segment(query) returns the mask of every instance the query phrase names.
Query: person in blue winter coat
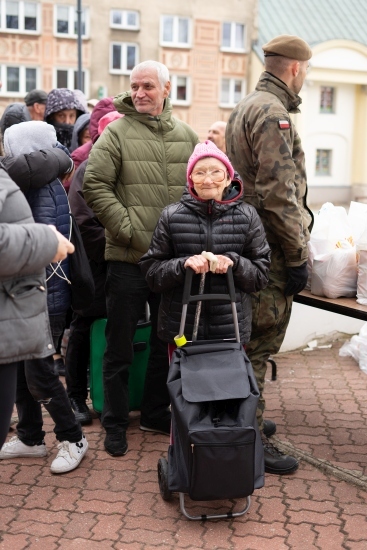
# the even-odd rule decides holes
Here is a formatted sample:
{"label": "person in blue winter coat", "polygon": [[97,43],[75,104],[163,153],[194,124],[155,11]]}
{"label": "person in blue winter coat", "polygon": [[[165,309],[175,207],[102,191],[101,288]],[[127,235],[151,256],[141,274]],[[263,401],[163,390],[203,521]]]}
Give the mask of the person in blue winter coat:
{"label": "person in blue winter coat", "polygon": [[[47,176],[45,172],[38,174],[37,183],[25,190],[23,181],[29,179],[29,174],[26,178],[22,177],[27,166],[22,165],[17,175],[14,164],[10,176],[18,183],[24,193],[32,211],[33,216],[36,222],[55,226],[60,233],[70,240],[70,219],[68,199],[60,179],[56,178],[45,186]],[[6,130],[4,136],[4,148],[6,156],[16,160],[23,155],[38,151],[58,147],[56,133],[53,126],[40,121],[33,121],[14,125]],[[61,262],[49,265],[46,270],[48,297],[48,307],[51,327],[55,348],[64,330],[66,315],[71,303],[71,293],[69,277],[69,260],[67,258]],[[70,158],[64,163],[67,167],[65,171],[71,174],[73,167],[73,163]],[[5,160],[5,164],[12,163],[12,160]]]}
{"label": "person in blue winter coat", "polygon": [[[51,466],[51,472],[57,474],[71,471],[79,465],[88,448],[88,443],[74,414],[64,387],[55,371],[53,355],[44,358],[22,361],[17,368],[17,377],[16,403],[19,420],[17,427],[17,435],[4,445],[0,451],[0,459],[8,459],[18,457],[40,457],[48,455],[45,446],[41,405],[43,404],[55,423],[54,433],[59,441],[59,451]],[[73,163],[70,157],[62,150],[57,150],[56,132],[52,125],[39,121],[32,121],[18,124],[7,129],[4,136],[4,148],[6,155],[3,164],[14,181],[21,187],[30,206],[34,218],[36,222],[54,226],[66,238],[70,238],[70,217],[67,196],[59,178],[72,172]],[[60,262],[50,264],[46,269],[49,317],[53,343],[55,349],[65,324],[65,317],[71,301],[68,257]],[[51,170],[46,168],[46,161],[50,162],[57,174],[56,179],[50,181],[49,177]],[[56,157],[65,159],[60,163],[54,158],[57,151]],[[38,153],[37,157],[30,157]]]}

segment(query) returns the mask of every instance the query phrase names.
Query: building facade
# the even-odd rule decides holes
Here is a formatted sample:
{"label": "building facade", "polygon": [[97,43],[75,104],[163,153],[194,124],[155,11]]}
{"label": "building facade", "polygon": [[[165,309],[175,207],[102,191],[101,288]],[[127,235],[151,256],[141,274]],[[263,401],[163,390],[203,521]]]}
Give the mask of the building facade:
{"label": "building facade", "polygon": [[82,89],[88,98],[112,96],[129,89],[129,75],[134,65],[149,58],[166,63],[170,71],[172,85],[171,98],[175,115],[192,126],[203,140],[209,127],[215,120],[227,120],[235,104],[247,93],[250,55],[256,17],[257,0],[214,0],[209,4],[198,0],[172,0],[169,4],[164,0],[104,0],[71,1],[59,0],[51,1],[0,0],[0,78],[3,84],[0,94],[0,113],[9,102],[22,101],[28,90],[39,88],[49,91],[55,87],[68,87],[74,89],[78,87],[78,8],[81,7],[82,65]]}
{"label": "building facade", "polygon": [[253,90],[260,74],[264,69],[261,46],[279,34],[291,34],[298,35],[309,43],[313,53],[305,83],[300,93],[302,99],[301,112],[293,117],[300,135],[305,152],[307,175],[309,190],[308,199],[310,204],[318,206],[326,202],[347,205],[353,200],[367,203],[367,157],[366,152],[367,130],[367,36],[365,32],[367,21],[367,9],[357,0],[351,0],[348,4],[342,0],[258,0],[258,39],[253,48],[253,56],[251,60],[251,72],[248,82],[248,92]]}

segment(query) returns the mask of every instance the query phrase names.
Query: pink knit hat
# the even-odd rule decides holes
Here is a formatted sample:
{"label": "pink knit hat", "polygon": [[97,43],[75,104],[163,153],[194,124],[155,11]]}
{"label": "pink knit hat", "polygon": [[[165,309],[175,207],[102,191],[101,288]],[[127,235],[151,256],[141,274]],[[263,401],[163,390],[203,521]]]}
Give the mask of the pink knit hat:
{"label": "pink knit hat", "polygon": [[98,125],[98,133],[100,136],[106,126],[115,120],[116,120],[126,115],[122,114],[121,114],[116,111],[112,111],[105,114],[105,115],[100,118]]}
{"label": "pink knit hat", "polygon": [[225,153],[224,153],[211,141],[207,140],[202,143],[197,144],[193,152],[188,161],[187,170],[187,179],[188,181],[195,165],[200,159],[208,157],[213,157],[219,160],[227,167],[231,180],[233,179],[234,175],[234,169]]}

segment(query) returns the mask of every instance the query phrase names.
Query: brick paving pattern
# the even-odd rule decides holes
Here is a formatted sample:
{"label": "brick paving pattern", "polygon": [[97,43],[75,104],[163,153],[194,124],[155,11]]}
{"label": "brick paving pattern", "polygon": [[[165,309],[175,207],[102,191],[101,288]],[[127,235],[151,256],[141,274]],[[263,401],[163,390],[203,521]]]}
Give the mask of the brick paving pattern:
{"label": "brick paving pattern", "polygon": [[[339,358],[338,351],[342,342],[336,342],[329,348],[280,354],[277,358],[278,380],[266,384],[267,417],[276,421],[278,429],[274,440],[284,449],[293,451],[300,459],[300,468],[295,474],[288,476],[266,475],[266,486],[254,493],[249,511],[245,516],[229,520],[189,521],[181,514],[177,495],[168,503],[163,501],[159,493],[156,467],[158,458],[167,454],[168,437],[139,431],[139,418],[132,419],[128,432],[129,453],[124,457],[112,458],[103,451],[103,431],[97,418],[85,430],[89,443],[89,451],[79,468],[67,474],[55,476],[50,473],[49,466],[57,451],[51,420],[45,414],[46,442],[50,452],[48,458],[0,460],[0,550],[46,549],[121,550],[179,549],[232,550],[339,550],[367,550],[367,398],[367,378],[352,358]],[[187,502],[189,513],[199,514],[205,509],[220,510],[224,504],[237,511],[241,501],[203,503]]]}

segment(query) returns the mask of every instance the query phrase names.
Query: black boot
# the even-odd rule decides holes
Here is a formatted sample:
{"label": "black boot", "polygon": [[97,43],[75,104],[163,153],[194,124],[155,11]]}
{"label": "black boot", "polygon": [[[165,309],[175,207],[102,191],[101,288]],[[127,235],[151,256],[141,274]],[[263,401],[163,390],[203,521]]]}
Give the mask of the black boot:
{"label": "black boot", "polygon": [[278,475],[283,475],[292,473],[297,470],[299,465],[297,460],[293,457],[287,455],[282,452],[270,442],[263,432],[261,434],[262,441],[264,448],[265,472]]}
{"label": "black boot", "polygon": [[276,423],[270,420],[264,420],[263,423],[263,432],[264,434],[267,438],[270,437],[276,433]]}
{"label": "black boot", "polygon": [[104,446],[107,453],[115,457],[119,456],[123,456],[127,453],[128,447],[126,436],[126,432],[107,432],[105,437]]}
{"label": "black boot", "polygon": [[70,402],[76,418],[80,423],[82,425],[87,425],[92,423],[92,417],[91,412],[83,398],[69,398]]}

